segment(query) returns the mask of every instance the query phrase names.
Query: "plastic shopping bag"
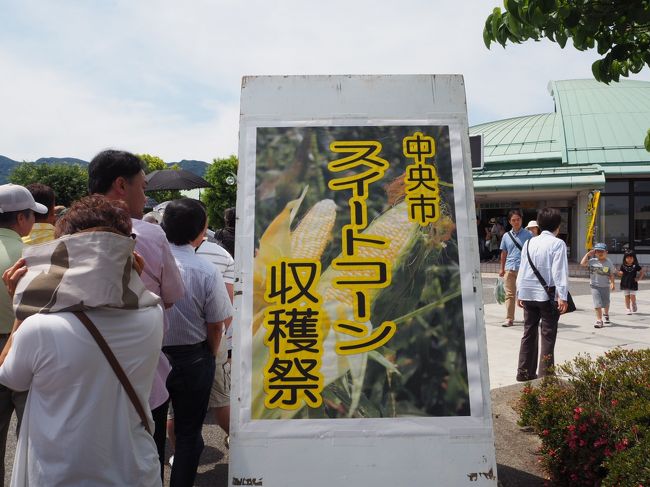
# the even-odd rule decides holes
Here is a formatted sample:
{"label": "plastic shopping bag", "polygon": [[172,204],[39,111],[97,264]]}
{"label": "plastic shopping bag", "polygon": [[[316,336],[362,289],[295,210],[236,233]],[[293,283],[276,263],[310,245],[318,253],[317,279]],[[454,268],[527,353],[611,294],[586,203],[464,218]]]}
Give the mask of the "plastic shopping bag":
{"label": "plastic shopping bag", "polygon": [[497,277],[497,280],[494,292],[495,299],[497,303],[502,304],[505,302],[505,297],[506,299],[505,292],[504,279],[500,277]]}

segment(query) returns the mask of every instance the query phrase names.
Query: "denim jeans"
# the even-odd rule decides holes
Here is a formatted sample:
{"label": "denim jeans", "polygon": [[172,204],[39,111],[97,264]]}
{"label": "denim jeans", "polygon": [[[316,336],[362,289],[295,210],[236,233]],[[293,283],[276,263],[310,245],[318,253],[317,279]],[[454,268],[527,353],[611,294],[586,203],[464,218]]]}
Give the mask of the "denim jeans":
{"label": "denim jeans", "polygon": [[170,487],[189,487],[193,486],[201,454],[204,444],[201,432],[208,406],[209,398],[215,370],[215,359],[206,342],[193,345],[171,346],[162,348],[170,360],[172,369],[166,383],[174,411],[176,444],[170,480]]}

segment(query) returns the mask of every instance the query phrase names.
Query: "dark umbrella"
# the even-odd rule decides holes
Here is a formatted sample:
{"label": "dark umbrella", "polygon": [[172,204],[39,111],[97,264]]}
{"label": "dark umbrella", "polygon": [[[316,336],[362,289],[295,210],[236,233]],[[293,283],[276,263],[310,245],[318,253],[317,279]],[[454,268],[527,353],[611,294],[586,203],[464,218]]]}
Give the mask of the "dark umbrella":
{"label": "dark umbrella", "polygon": [[191,172],[180,169],[178,170],[168,169],[166,170],[156,170],[146,175],[147,184],[146,191],[169,190],[186,190],[211,186],[211,184],[201,177]]}

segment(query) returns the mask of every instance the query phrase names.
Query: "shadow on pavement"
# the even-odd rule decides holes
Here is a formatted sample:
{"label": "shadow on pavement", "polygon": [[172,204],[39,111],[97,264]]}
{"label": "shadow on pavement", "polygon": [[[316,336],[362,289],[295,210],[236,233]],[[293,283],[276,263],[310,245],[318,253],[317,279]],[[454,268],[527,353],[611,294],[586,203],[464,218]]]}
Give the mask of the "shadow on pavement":
{"label": "shadow on pavement", "polygon": [[542,477],[501,464],[497,464],[498,477],[500,486],[505,487],[542,487],[545,485],[545,481]]}

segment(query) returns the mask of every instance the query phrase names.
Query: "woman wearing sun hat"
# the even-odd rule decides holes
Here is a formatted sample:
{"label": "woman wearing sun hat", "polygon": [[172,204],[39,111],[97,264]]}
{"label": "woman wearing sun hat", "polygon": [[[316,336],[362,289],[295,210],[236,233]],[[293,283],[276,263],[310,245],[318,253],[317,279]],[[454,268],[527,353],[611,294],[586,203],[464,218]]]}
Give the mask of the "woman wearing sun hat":
{"label": "woman wearing sun hat", "polygon": [[526,227],[526,229],[530,231],[533,235],[534,236],[538,236],[540,233],[540,229],[538,225],[536,220],[531,220]]}

